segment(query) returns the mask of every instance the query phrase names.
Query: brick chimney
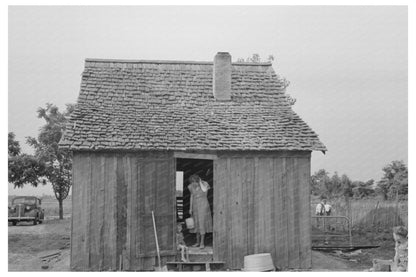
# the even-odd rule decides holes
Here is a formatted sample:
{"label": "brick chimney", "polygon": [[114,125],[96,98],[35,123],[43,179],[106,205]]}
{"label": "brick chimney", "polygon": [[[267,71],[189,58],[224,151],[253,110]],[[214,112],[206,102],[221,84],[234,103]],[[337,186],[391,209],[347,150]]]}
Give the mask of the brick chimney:
{"label": "brick chimney", "polygon": [[227,52],[218,52],[215,56],[214,60],[213,69],[213,94],[216,100],[231,100],[231,55]]}

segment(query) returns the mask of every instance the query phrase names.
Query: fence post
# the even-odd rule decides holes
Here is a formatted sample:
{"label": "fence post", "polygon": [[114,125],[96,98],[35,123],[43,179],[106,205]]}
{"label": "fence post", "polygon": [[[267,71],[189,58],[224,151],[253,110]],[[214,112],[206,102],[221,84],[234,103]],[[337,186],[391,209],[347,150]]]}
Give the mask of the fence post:
{"label": "fence post", "polygon": [[399,202],[398,199],[399,201],[398,196],[398,188],[396,191],[396,201],[395,205],[396,203],[395,212],[395,220],[394,225],[396,226],[399,224],[398,215],[399,217],[398,212],[399,212],[398,205]]}
{"label": "fence post", "polygon": [[350,220],[350,229],[352,229],[353,225],[352,213],[351,204],[350,197],[347,198],[348,204],[348,216]]}
{"label": "fence post", "polygon": [[379,202],[378,200],[377,202],[374,213],[373,218],[372,226],[374,230],[375,228],[375,219],[378,214],[378,210]]}

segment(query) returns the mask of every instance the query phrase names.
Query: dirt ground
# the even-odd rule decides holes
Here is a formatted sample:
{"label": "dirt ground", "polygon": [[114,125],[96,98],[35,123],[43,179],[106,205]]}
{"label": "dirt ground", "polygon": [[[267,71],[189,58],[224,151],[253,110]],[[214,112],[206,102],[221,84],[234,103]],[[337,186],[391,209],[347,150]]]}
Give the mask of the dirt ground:
{"label": "dirt ground", "polygon": [[[379,259],[388,260],[393,259],[395,252],[395,243],[393,237],[392,230],[377,231],[373,230],[368,230],[366,231],[357,231],[353,232],[352,244],[355,245],[379,246],[376,248],[364,248],[351,251],[342,251],[338,250],[328,251],[318,251],[327,258],[331,258],[331,262],[336,261],[342,262],[346,267],[339,266],[339,269],[333,269],[337,271],[368,271],[373,265],[373,259]],[[313,266],[315,271],[327,271],[332,265],[325,262],[323,259],[319,266]],[[318,255],[317,258],[320,262],[322,257]],[[340,244],[348,244],[345,242],[340,242]]]}
{"label": "dirt ground", "polygon": [[[34,225],[27,223],[21,223],[16,226],[9,225],[8,230],[8,244],[9,254],[8,259],[9,271],[69,271],[70,224],[70,219],[62,220],[48,220],[39,225]],[[337,251],[330,252],[312,251],[312,271],[365,271],[372,267],[372,261],[374,258],[385,259],[392,259],[394,255],[394,243],[391,232],[363,232],[354,236],[353,243],[380,245],[380,248],[370,249],[363,249],[349,253]],[[48,267],[42,270],[42,266]]]}
{"label": "dirt ground", "polygon": [[[42,224],[34,225],[31,223],[19,223],[16,227],[9,224],[8,231],[8,261],[9,271],[69,271],[69,258],[70,236],[70,219],[62,220],[45,220]],[[42,262],[42,257],[52,255],[46,258]],[[42,266],[47,267],[46,269],[42,269]]]}

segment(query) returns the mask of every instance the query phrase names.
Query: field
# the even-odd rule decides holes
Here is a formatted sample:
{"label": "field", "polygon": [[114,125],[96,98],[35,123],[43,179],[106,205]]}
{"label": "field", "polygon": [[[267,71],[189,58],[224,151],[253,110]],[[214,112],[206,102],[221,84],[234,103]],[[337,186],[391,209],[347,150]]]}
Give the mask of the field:
{"label": "field", "polygon": [[[53,197],[55,196],[41,196],[43,197],[38,197],[43,200],[42,201],[42,207],[45,211],[45,217],[50,218],[54,218],[59,216],[59,206],[58,201]],[[64,217],[68,217],[71,215],[72,207],[72,201],[70,196],[68,196],[68,198],[64,200],[63,204],[64,212]],[[11,201],[15,196],[11,195],[13,196],[9,196],[9,204]]]}
{"label": "field", "polygon": [[[353,200],[348,203],[343,200],[328,200],[332,207],[332,211],[331,215],[336,216],[346,216],[351,219],[353,230],[375,230],[380,231],[391,230],[392,227],[400,225],[408,226],[408,205],[407,201],[395,202],[397,201],[382,201],[375,199],[368,199],[364,200]],[[320,201],[316,198],[312,200],[311,207],[311,215],[314,215],[316,205]]]}
{"label": "field", "polygon": [[[313,271],[363,271],[371,268],[373,259],[392,259],[394,255],[394,242],[391,229],[388,225],[394,225],[397,221],[407,225],[407,203],[403,202],[398,204],[389,202],[378,202],[364,201],[351,202],[351,211],[354,226],[353,235],[354,244],[371,245],[377,245],[381,247],[373,249],[363,249],[350,253],[342,253],[338,251],[326,252],[312,251]],[[44,198],[42,202],[47,218],[44,223],[35,226],[30,223],[21,223],[16,226],[8,226],[8,257],[9,271],[69,271],[70,224],[70,218],[71,200],[64,201],[64,213],[67,219],[61,220],[55,219],[58,214],[58,202],[52,198]],[[348,209],[343,203],[333,202],[334,214],[346,214]],[[397,211],[397,213],[386,212],[386,209]],[[316,203],[313,204],[312,213],[314,212]],[[388,215],[394,219],[387,219]],[[50,258],[42,258],[48,255]]]}
{"label": "field", "polygon": [[[353,200],[348,203],[344,200],[328,200],[332,207],[332,216],[345,216],[351,219],[352,241],[352,245],[366,245],[379,246],[378,248],[362,249],[349,253],[340,253],[340,251],[331,251],[326,254],[343,259],[351,269],[360,270],[365,270],[371,268],[373,259],[393,259],[395,252],[395,243],[393,237],[393,226],[403,225],[407,227],[408,221],[408,202],[382,201],[375,199],[367,199],[365,200]],[[348,225],[346,220],[339,218],[326,218],[327,225],[325,228],[335,233],[347,234],[348,229]],[[326,242],[332,245],[339,245],[348,244],[348,239],[342,240],[330,239]],[[312,198],[311,209],[311,215],[315,216],[315,208],[319,200]],[[322,220],[318,228],[322,230]],[[312,224],[317,224],[314,219]],[[320,244],[320,242],[314,244]]]}
{"label": "field", "polygon": [[[48,217],[54,217],[59,216],[59,208],[58,201],[53,199],[47,199],[42,201],[42,206],[44,210],[45,208],[45,216]],[[65,199],[63,203],[64,213],[64,217],[68,217],[71,215],[72,207],[72,202],[73,201]]]}

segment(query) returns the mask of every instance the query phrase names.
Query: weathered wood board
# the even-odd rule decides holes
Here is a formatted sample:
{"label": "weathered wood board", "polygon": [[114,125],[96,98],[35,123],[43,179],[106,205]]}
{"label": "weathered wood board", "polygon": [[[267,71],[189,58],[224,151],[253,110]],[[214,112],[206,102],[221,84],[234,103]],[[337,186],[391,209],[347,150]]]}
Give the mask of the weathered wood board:
{"label": "weathered wood board", "polygon": [[165,262],[172,259],[175,254],[175,188],[174,184],[175,162],[172,154],[149,153],[77,152],[74,156],[73,181],[73,206],[71,252],[71,270],[91,271],[114,270],[119,269],[122,256],[124,270],[149,270],[153,268],[156,255],[156,250],[151,211],[155,213],[159,244],[162,258]]}
{"label": "weathered wood board", "polygon": [[254,153],[228,153],[224,154],[218,153],[218,159],[214,161],[214,259],[226,262],[226,268],[235,269],[243,268],[244,256],[257,253],[271,253],[276,266],[282,269],[294,268],[299,269],[307,269],[311,267],[311,249],[309,205],[310,152],[302,152],[296,151],[291,157],[290,152],[278,153],[274,156],[270,153],[258,155]]}
{"label": "weathered wood board", "polygon": [[[119,268],[122,256],[124,270],[151,270],[155,264],[156,250],[152,221],[151,210],[155,213],[159,244],[163,262],[173,260],[176,254],[175,243],[176,216],[175,183],[175,158],[172,152],[75,152],[74,157],[73,180],[73,205],[71,255],[71,270],[115,270]],[[271,253],[276,266],[282,269],[294,268],[307,269],[311,267],[310,206],[309,186],[310,170],[310,152],[294,151],[271,153],[241,152],[217,152],[217,157],[214,161],[214,239],[213,244],[215,260],[226,262],[226,267],[232,269],[242,269],[245,255],[266,252]]]}

